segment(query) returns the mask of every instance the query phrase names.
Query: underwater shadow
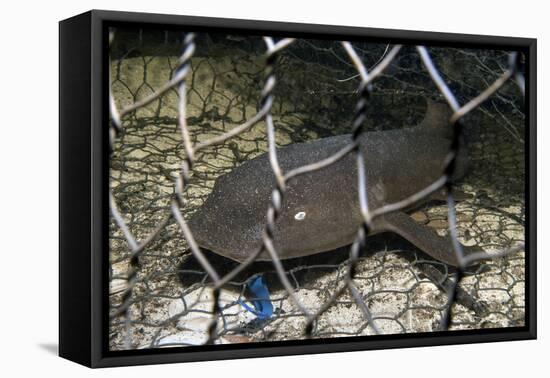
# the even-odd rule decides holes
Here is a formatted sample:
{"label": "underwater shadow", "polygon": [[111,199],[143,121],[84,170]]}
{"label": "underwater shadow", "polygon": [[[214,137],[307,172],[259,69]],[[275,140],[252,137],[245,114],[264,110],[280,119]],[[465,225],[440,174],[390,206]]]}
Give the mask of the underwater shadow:
{"label": "underwater shadow", "polygon": [[[290,281],[295,287],[307,285],[344,266],[349,257],[350,249],[349,245],[332,250],[308,256],[282,260],[281,262]],[[387,250],[397,251],[410,262],[414,263],[416,257],[415,252],[425,255],[407,241],[391,233],[382,233],[368,237],[365,248],[360,254],[360,258],[365,258]],[[271,290],[284,289],[272,261],[259,261],[251,264],[237,275],[223,289],[235,291],[241,291],[242,287],[255,276],[262,275]],[[189,252],[188,256],[178,267],[178,276],[184,288],[199,283],[207,284],[211,282],[207,274],[193,255]],[[239,266],[239,263],[225,257],[216,254],[209,250],[200,248],[210,263],[220,276],[224,276]]]}

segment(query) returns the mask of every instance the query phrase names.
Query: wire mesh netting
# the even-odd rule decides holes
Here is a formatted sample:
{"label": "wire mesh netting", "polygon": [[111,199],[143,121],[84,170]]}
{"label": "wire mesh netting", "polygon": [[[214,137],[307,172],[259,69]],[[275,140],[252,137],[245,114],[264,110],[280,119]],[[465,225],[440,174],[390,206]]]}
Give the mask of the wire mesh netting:
{"label": "wire mesh netting", "polygon": [[[403,46],[363,41],[346,42],[205,33],[195,34],[143,29],[119,28],[110,32],[111,123],[109,268],[110,290],[109,343],[111,350],[301,339],[523,326],[524,322],[525,262],[524,243],[525,185],[523,79],[524,56],[517,52],[467,48]],[[286,192],[293,178],[319,172],[346,159],[357,169],[356,187],[361,221],[349,246],[290,259],[282,258],[273,241]],[[409,128],[421,123],[430,102],[447,103],[452,141],[436,180],[409,197],[373,208],[367,172],[373,162],[363,158],[362,142],[370,133]],[[241,261],[226,258],[198,243],[188,220],[205,205],[218,178],[267,153],[270,161],[272,192],[265,202],[260,247]],[[455,265],[436,260],[394,233],[373,233],[378,219],[404,209],[418,223],[450,237],[448,248]],[[338,136],[348,139],[341,149],[306,166],[283,170],[276,153],[283,147]],[[458,158],[466,150],[469,162],[467,174],[461,181],[453,180]],[[269,290],[269,298],[256,298],[252,286],[260,276]],[[259,299],[267,300],[272,309],[267,316],[257,309]],[[239,228],[227,221],[212,238]],[[437,201],[421,201],[436,192],[444,193]],[[476,248],[479,253],[465,253],[464,248]],[[405,152],[387,150],[388,157]],[[356,193],[344,185],[339,191]]]}

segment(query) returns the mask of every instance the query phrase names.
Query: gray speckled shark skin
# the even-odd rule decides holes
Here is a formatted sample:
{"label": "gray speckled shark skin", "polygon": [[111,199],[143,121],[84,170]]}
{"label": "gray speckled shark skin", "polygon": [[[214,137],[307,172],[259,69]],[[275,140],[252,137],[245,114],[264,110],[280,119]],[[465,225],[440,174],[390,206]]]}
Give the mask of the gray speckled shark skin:
{"label": "gray speckled shark skin", "polygon": [[[281,259],[295,258],[332,250],[352,243],[361,222],[357,185],[357,166],[354,154],[349,155],[324,169],[292,178],[288,183],[283,202],[283,209],[276,223],[274,243]],[[442,175],[444,160],[449,151],[451,130],[447,124],[448,114],[446,108],[438,104],[430,104],[424,120],[420,125],[408,128],[363,133],[360,137],[360,147],[363,153],[367,173],[369,208],[374,209],[386,204],[402,200],[426,187]],[[267,153],[244,163],[230,172],[218,178],[212,192],[204,204],[190,219],[189,225],[199,246],[240,263],[260,247],[274,180]],[[430,227],[419,224],[404,212],[395,212],[376,219],[372,233],[395,232],[435,259],[453,266],[457,264],[449,237],[441,237]],[[351,135],[342,135],[305,143],[294,144],[278,149],[278,156],[283,172],[321,160],[333,154],[350,142]],[[466,159],[463,153],[457,161],[456,177],[464,175]],[[262,252],[257,261],[270,260],[269,254]],[[431,199],[427,199],[414,205],[418,207]],[[297,219],[299,213],[305,213],[304,219]]]}

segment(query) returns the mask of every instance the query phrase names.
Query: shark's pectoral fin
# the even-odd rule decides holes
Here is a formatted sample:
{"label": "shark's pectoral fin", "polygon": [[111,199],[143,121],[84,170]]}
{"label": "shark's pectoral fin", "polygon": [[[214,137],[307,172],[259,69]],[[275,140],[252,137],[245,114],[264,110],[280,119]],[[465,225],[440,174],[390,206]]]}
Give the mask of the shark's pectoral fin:
{"label": "shark's pectoral fin", "polygon": [[[453,266],[458,266],[456,255],[452,245],[452,241],[450,237],[443,237],[438,235],[432,228],[418,223],[408,215],[402,212],[394,212],[380,217],[375,224],[376,228],[385,231],[390,231],[396,233],[410,242],[422,251],[437,260]],[[463,246],[464,255],[474,252],[471,247]]]}

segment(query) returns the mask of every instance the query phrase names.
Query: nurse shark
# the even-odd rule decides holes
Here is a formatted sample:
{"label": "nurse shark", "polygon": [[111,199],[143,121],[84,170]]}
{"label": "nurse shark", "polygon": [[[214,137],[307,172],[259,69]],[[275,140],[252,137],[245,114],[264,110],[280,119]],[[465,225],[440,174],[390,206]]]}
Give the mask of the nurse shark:
{"label": "nurse shark", "polygon": [[[358,174],[355,154],[351,154],[322,169],[297,176],[289,180],[283,197],[282,210],[276,221],[273,242],[281,260],[290,259],[333,250],[353,243],[362,221],[358,191]],[[363,132],[358,138],[359,147],[363,155],[367,179],[367,193],[370,210],[403,200],[425,188],[441,177],[450,148],[453,132],[449,123],[450,109],[446,105],[429,101],[423,122],[415,126],[389,130]],[[216,180],[213,190],[202,206],[188,221],[198,246],[238,262],[243,262],[262,245],[262,235],[266,222],[266,215],[275,181],[267,152],[242,164]],[[385,232],[396,233],[436,260],[452,266],[459,266],[450,237],[440,236],[430,227],[416,222],[408,213],[432,200],[444,199],[443,192],[439,191],[401,211],[397,211],[375,218],[369,235]],[[322,138],[311,142],[293,144],[277,149],[277,156],[283,172],[327,158],[351,143],[351,134]],[[453,180],[461,178],[467,171],[466,147],[461,143],[460,153],[457,157]],[[258,256],[257,261],[272,260],[265,250]],[[466,255],[473,252],[473,248],[462,246]]]}

